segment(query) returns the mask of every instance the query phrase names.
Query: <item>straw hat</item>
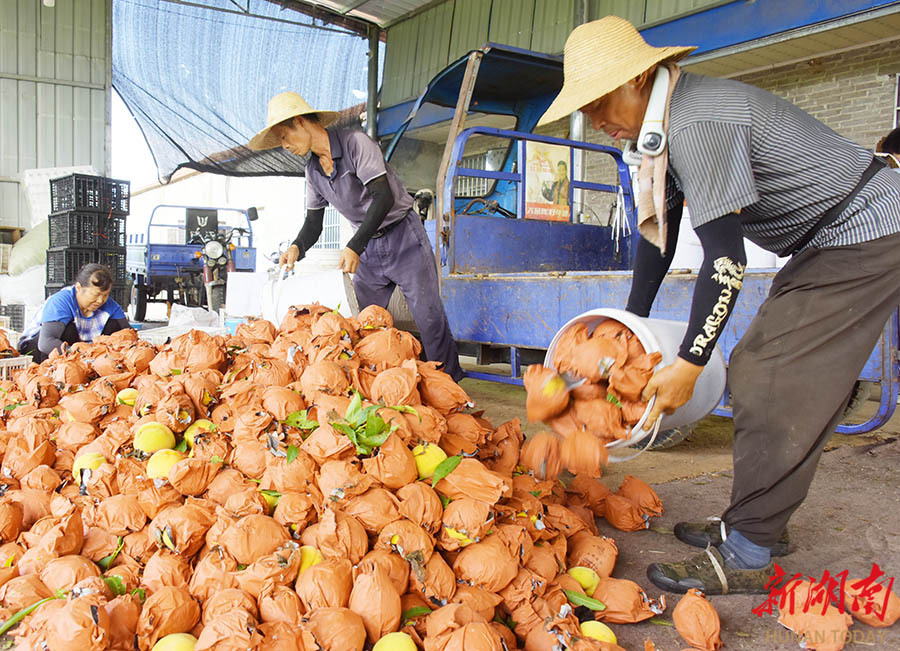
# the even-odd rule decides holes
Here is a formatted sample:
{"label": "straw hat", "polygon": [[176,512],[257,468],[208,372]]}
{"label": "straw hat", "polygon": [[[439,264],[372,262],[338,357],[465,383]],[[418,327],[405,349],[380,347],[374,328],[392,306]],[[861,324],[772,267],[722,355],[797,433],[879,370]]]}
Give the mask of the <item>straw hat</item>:
{"label": "straw hat", "polygon": [[614,90],[656,64],[665,61],[673,61],[684,57],[697,47],[690,46],[655,47],[648,45],[632,24],[626,20],[615,16],[609,16],[583,24],[574,29],[566,41],[564,52],[564,84],[562,90],[538,122],[539,127],[564,117]]}
{"label": "straw hat", "polygon": [[266,127],[260,131],[250,140],[248,147],[253,150],[265,150],[280,147],[282,141],[270,132],[273,127],[288,119],[298,116],[314,114],[318,116],[319,122],[324,128],[337,121],[339,117],[339,113],[332,111],[321,111],[314,109],[298,94],[294,92],[283,92],[273,97],[268,104]]}

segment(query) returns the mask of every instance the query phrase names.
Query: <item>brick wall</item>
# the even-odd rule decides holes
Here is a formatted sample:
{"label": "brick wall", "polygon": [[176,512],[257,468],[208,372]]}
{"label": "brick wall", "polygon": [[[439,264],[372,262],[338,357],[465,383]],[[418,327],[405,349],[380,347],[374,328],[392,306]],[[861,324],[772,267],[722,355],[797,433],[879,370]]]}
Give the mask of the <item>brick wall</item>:
{"label": "brick wall", "polygon": [[867,148],[873,148],[879,139],[892,129],[897,90],[897,75],[900,71],[900,40],[888,43],[742,76],[737,79],[766,89],[792,102],[841,134]]}

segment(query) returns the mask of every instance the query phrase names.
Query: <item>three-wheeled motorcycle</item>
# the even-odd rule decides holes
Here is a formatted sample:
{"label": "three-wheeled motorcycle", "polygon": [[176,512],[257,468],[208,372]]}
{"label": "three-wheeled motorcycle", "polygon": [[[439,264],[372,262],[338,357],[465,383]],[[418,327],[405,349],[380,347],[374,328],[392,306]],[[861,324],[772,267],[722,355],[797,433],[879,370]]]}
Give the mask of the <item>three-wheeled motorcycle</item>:
{"label": "three-wheeled motorcycle", "polygon": [[256,261],[251,222],[257,219],[256,208],[243,209],[187,206],[163,204],[154,207],[144,230],[128,231],[126,268],[131,284],[129,319],[140,322],[145,318],[148,303],[178,303],[190,307],[205,307],[216,312],[224,305],[227,275],[231,271],[256,271]]}

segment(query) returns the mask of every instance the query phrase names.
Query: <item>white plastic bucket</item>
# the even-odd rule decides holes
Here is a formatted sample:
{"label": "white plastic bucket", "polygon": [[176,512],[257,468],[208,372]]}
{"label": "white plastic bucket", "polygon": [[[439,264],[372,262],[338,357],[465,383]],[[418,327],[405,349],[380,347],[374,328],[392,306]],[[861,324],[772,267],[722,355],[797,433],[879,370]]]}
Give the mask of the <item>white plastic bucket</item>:
{"label": "white plastic bucket", "polygon": [[[586,312],[570,320],[556,333],[547,350],[544,365],[552,368],[555,349],[561,336],[568,328],[577,323],[584,323],[591,333],[603,320],[611,319],[622,323],[635,334],[647,353],[660,352],[663,360],[654,368],[655,372],[674,362],[687,328],[687,322],[653,319],[637,316],[624,310],[609,308],[602,308]],[[659,428],[664,430],[694,423],[709,414],[716,406],[723,395],[726,384],[726,369],[724,355],[717,345],[709,361],[697,379],[692,398],[673,413],[663,415]],[[619,448],[639,443],[651,434],[655,424],[646,422],[655,401],[655,395],[649,403],[641,418],[632,429],[629,437],[608,443],[607,448]]]}

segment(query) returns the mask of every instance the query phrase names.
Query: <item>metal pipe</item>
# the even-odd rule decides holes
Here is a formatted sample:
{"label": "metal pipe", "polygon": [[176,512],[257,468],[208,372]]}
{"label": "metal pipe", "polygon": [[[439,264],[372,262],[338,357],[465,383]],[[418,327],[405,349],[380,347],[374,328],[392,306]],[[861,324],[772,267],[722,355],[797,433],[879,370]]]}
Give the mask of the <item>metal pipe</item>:
{"label": "metal pipe", "polygon": [[375,25],[370,25],[368,29],[368,40],[369,44],[368,59],[368,83],[366,117],[366,132],[373,140],[377,138],[378,69],[379,65],[379,53],[380,29]]}
{"label": "metal pipe", "polygon": [[[584,116],[579,110],[570,114],[569,133],[569,140],[583,141],[585,137]],[[584,211],[584,191],[574,187],[572,198],[573,222],[581,224]],[[573,153],[573,161],[571,173],[571,179],[575,181],[584,180],[584,163],[585,157],[584,150],[576,149]],[[576,17],[576,27],[589,21],[589,0],[577,0],[580,5],[580,20]]]}
{"label": "metal pipe", "polygon": [[0,73],[0,79],[7,79],[11,80],[67,86],[79,88],[85,88],[95,90],[103,90],[107,87],[104,84],[78,81],[55,79],[43,77],[5,73]]}
{"label": "metal pipe", "polygon": [[105,177],[111,175],[112,163],[112,94],[113,90],[112,83],[113,37],[113,0],[106,0],[106,18],[105,51],[106,57],[104,75],[105,75],[104,104],[105,123],[104,128],[104,146],[103,173]]}

